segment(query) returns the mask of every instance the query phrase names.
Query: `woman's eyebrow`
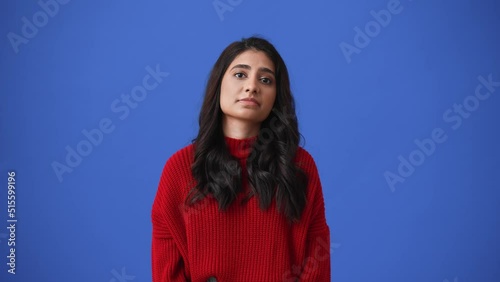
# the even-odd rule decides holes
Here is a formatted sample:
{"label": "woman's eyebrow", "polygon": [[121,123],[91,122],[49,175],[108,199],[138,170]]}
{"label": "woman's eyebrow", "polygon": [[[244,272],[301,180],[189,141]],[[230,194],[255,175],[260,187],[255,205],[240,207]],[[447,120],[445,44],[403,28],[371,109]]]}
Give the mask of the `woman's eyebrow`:
{"label": "woman's eyebrow", "polygon": [[[237,64],[231,68],[231,70],[237,68],[241,68],[251,70],[251,66],[244,64]],[[269,73],[275,76],[275,73],[270,69],[266,67],[263,67],[259,68],[260,71]]]}

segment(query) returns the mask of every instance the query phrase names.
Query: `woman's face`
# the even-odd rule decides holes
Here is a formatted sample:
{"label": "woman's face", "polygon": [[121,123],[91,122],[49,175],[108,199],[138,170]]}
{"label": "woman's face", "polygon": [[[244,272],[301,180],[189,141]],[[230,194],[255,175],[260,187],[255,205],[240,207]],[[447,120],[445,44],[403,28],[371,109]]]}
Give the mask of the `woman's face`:
{"label": "woman's face", "polygon": [[247,50],[238,55],[229,66],[224,75],[221,82],[220,105],[221,109],[224,114],[226,119],[230,118],[259,124],[267,118],[273,107],[276,96],[275,66],[263,51]]}

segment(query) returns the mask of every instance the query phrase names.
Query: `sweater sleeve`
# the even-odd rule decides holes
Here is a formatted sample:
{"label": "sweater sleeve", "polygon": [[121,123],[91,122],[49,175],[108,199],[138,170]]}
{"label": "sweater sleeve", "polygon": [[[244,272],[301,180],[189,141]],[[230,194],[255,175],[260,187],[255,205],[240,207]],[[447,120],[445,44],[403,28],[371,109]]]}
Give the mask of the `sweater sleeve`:
{"label": "sweater sleeve", "polygon": [[330,231],[326,221],[325,208],[324,200],[321,183],[316,165],[312,157],[307,153],[308,157],[305,162],[309,179],[308,186],[308,190],[312,193],[308,203],[312,208],[307,234],[306,245],[306,258],[303,263],[302,273],[300,277],[300,281],[330,282],[331,276],[330,253]]}
{"label": "sweater sleeve", "polygon": [[167,162],[163,170],[154,201],[151,214],[152,226],[152,282],[177,281],[187,281],[184,261],[179,243],[176,239],[182,225],[179,221],[179,206],[180,196],[176,195],[175,191],[179,189],[176,179],[177,175],[175,161],[171,158]]}

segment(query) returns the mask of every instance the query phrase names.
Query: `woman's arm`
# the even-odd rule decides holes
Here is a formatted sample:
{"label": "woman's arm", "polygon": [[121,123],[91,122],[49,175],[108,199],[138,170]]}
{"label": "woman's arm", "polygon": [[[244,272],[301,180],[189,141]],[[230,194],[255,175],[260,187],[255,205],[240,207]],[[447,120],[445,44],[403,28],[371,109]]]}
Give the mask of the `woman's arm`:
{"label": "woman's arm", "polygon": [[306,254],[302,266],[302,271],[300,277],[300,281],[330,282],[331,277],[330,254],[331,250],[330,245],[330,231],[326,221],[325,208],[323,193],[318,171],[314,160],[310,154],[304,151],[306,153],[304,157],[303,167],[308,176],[308,185],[307,189],[310,194],[307,204],[311,207],[311,215],[308,224],[306,244]]}
{"label": "woman's arm", "polygon": [[176,234],[178,235],[181,230],[182,223],[178,221],[182,218],[178,216],[180,204],[176,203],[181,199],[174,192],[180,188],[175,178],[177,169],[172,158],[165,165],[154,201],[151,214],[152,224],[152,270],[153,282],[176,281],[183,282],[187,281],[184,260],[178,245],[174,239]]}
{"label": "woman's arm", "polygon": [[173,239],[165,225],[166,221],[157,216],[153,216],[153,227],[152,250],[152,268],[153,282],[174,281],[186,281],[184,274],[184,263],[179,251]]}
{"label": "woman's arm", "polygon": [[326,222],[324,203],[323,196],[321,190],[321,185],[320,184],[314,203],[312,203],[314,210],[311,220],[311,223],[308,232],[306,243],[306,258],[303,264],[303,269],[300,282],[301,281],[329,282],[331,278],[330,253],[331,253],[330,242],[330,233],[329,228]]}

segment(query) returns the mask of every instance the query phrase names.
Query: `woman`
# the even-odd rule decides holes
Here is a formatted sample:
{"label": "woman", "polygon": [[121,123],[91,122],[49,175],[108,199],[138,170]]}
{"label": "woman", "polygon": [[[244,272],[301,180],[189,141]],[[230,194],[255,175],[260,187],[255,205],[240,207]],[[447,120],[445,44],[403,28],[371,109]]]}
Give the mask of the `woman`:
{"label": "woman", "polygon": [[199,133],[192,143],[173,154],[168,160],[163,170],[152,210],[153,237],[152,246],[152,269],[154,282],[175,281],[330,281],[330,249],[329,228],[326,222],[322,189],[315,162],[309,153],[298,145],[300,135],[286,65],[274,46],[264,39],[252,37],[231,44],[222,52],[211,72],[199,118]]}

